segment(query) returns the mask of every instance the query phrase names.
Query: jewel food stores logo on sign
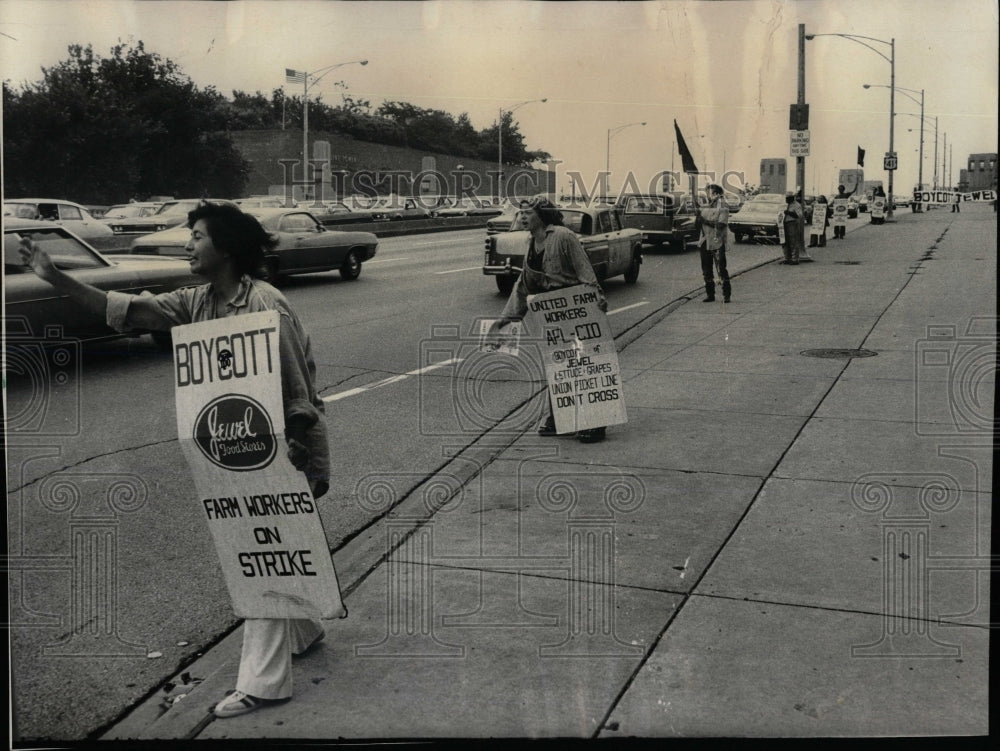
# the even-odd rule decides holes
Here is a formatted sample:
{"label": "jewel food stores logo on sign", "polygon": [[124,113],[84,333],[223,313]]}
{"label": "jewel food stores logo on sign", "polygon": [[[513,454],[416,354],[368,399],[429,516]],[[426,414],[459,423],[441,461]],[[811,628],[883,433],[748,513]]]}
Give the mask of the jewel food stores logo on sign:
{"label": "jewel food stores logo on sign", "polygon": [[195,422],[193,437],[200,450],[215,465],[231,471],[250,471],[264,468],[272,462],[278,450],[271,420],[267,412],[259,402],[243,395],[227,394],[212,400],[200,412]]}

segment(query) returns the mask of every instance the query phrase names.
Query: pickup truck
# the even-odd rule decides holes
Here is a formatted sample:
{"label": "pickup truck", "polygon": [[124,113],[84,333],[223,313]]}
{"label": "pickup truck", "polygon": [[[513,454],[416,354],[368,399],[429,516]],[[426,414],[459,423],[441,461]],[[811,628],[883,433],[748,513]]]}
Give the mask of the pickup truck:
{"label": "pickup truck", "polygon": [[[636,229],[623,227],[617,211],[610,207],[560,208],[564,224],[578,236],[599,281],[623,274],[626,282],[636,283],[642,256],[643,233]],[[530,236],[527,230],[518,229],[522,223],[515,217],[511,231],[488,235],[485,240],[485,260],[482,274],[494,277],[500,294],[509,295],[520,273],[529,244]]]}
{"label": "pickup truck", "polygon": [[681,196],[669,194],[650,195],[646,194],[623,194],[616,199],[615,207],[619,213],[624,227],[634,228],[642,232],[647,242],[658,245],[667,245],[674,250],[683,251],[688,243],[697,239],[696,214],[691,205],[690,201]]}

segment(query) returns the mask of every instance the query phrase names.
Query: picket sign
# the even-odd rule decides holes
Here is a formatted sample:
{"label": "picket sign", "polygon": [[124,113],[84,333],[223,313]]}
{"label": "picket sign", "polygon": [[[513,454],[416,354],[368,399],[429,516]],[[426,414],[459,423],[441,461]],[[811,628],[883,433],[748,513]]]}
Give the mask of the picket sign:
{"label": "picket sign", "polygon": [[529,313],[525,320],[539,337],[545,369],[549,397],[558,434],[562,434],[627,422],[620,368],[612,332],[606,315],[598,306],[598,295],[592,286],[582,284],[527,297]]}
{"label": "picket sign", "polygon": [[318,509],[305,476],[287,459],[279,357],[279,312],[267,311],[174,327],[172,331],[178,437],[195,481],[198,511],[206,517],[236,615],[245,618],[334,618],[346,615]]}

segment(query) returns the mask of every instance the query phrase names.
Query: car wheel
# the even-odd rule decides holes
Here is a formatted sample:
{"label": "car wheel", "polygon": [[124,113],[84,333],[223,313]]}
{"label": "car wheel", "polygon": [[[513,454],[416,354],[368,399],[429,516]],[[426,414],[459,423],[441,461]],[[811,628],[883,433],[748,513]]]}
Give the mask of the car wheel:
{"label": "car wheel", "polygon": [[738,243],[743,243],[744,241],[744,233],[740,233],[736,232],[738,233],[734,233],[735,242]]}
{"label": "car wheel", "polygon": [[280,275],[279,272],[279,263],[277,258],[273,257],[265,258],[264,267],[264,280],[274,286],[278,285]]}
{"label": "car wheel", "polygon": [[339,271],[342,278],[346,280],[354,280],[358,278],[361,272],[362,263],[358,256],[357,251],[351,249]]}
{"label": "car wheel", "polygon": [[171,352],[173,348],[172,335],[170,331],[159,331],[149,332],[155,344],[160,351],[167,352]]}
{"label": "car wheel", "polygon": [[637,248],[633,253],[631,262],[624,274],[625,283],[633,284],[637,282],[641,263],[641,255]]}
{"label": "car wheel", "polygon": [[509,296],[512,291],[517,278],[515,277],[503,275],[496,275],[495,279],[498,290],[501,294]]}

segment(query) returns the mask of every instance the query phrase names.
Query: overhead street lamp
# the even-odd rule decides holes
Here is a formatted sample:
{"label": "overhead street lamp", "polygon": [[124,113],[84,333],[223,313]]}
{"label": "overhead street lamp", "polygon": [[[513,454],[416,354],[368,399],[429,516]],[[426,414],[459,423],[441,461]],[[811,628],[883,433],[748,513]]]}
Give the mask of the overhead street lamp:
{"label": "overhead street lamp", "polygon": [[309,72],[286,69],[286,82],[297,82],[301,80],[304,86],[303,105],[303,170],[302,177],[305,182],[307,174],[307,166],[309,162],[308,139],[308,93],[311,85],[318,84],[321,79],[337,68],[352,64],[358,64],[364,66],[368,65],[368,60],[357,60],[334,64]]}
{"label": "overhead street lamp", "polygon": [[[502,140],[503,117],[505,110],[499,107],[498,130],[498,198],[501,203],[505,197],[505,192],[503,182]],[[517,104],[505,111],[509,114],[511,114],[522,106],[533,103],[543,103],[547,102],[547,98],[540,98],[542,99],[528,100]]]}
{"label": "overhead street lamp", "polygon": [[[935,115],[933,129],[935,134],[934,157],[933,162],[934,166],[933,181],[933,188],[935,191],[938,187],[937,155],[938,153],[938,117]],[[917,115],[913,113],[896,113],[898,114],[921,118],[921,140],[922,136],[923,125],[925,121],[929,124],[930,117]],[[912,133],[912,127],[907,130]]]}
{"label": "overhead street lamp", "polygon": [[605,199],[610,195],[610,142],[612,136],[630,127],[638,125],[645,126],[647,122],[634,122],[619,126],[612,129],[608,129],[607,134],[606,166],[605,177]]}
{"label": "overhead street lamp", "polygon": [[[857,43],[871,50],[890,63],[890,118],[889,141],[889,153],[894,154],[894,99],[896,88],[895,83],[894,38],[888,41],[871,37],[851,34],[837,33],[822,33],[805,35],[805,40],[812,40],[820,36],[834,36],[844,38]],[[893,182],[894,170],[889,170],[888,187],[888,203],[886,218],[891,220],[893,216]],[[891,52],[888,56],[867,42],[874,42],[888,46]]]}

